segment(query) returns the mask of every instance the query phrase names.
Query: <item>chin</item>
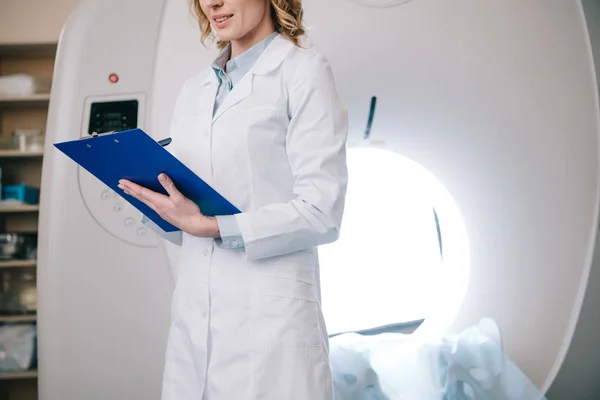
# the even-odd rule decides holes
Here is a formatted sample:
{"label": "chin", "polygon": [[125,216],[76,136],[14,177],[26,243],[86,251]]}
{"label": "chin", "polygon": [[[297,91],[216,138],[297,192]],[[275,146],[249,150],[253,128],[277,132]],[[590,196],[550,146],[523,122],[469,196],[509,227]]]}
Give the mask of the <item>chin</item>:
{"label": "chin", "polygon": [[230,35],[217,35],[220,41],[227,42],[232,42],[230,41],[235,40],[235,38]]}
{"label": "chin", "polygon": [[229,42],[238,39],[238,35],[234,34],[236,33],[229,32],[229,29],[227,29],[227,30],[219,32],[218,30],[217,33],[216,32],[218,38],[222,41],[227,41]]}

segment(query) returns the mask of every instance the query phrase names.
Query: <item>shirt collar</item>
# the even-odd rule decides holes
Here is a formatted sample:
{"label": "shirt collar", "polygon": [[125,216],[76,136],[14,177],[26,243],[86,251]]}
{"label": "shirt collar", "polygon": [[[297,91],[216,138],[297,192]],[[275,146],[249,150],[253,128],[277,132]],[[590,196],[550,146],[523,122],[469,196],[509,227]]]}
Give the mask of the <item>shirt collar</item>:
{"label": "shirt collar", "polygon": [[228,74],[236,70],[240,70],[246,72],[251,68],[271,42],[279,33],[276,31],[241,54],[233,59],[230,59],[231,53],[231,43],[228,44],[220,53],[211,66],[219,77],[219,72],[224,72],[226,66]]}
{"label": "shirt collar", "polygon": [[213,61],[212,68],[217,72],[220,70],[224,70],[225,66],[229,59],[231,54],[231,44],[229,43],[219,54],[217,58]]}

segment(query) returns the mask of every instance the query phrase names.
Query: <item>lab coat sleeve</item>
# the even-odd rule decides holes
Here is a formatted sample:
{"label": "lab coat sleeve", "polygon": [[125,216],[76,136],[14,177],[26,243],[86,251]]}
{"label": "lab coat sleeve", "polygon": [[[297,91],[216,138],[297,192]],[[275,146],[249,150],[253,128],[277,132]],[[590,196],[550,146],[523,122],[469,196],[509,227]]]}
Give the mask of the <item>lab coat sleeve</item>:
{"label": "lab coat sleeve", "polygon": [[317,52],[308,49],[305,59],[296,62],[290,77],[285,79],[288,93],[288,104],[290,119],[286,139],[286,146],[289,164],[294,180],[292,201],[267,205],[254,211],[241,213],[235,216],[244,240],[247,260],[256,260],[305,250],[337,240],[341,227],[347,187],[346,143],[348,134],[348,113],[338,94],[332,70],[327,60]]}
{"label": "lab coat sleeve", "polygon": [[244,241],[238,224],[234,215],[226,215],[224,216],[216,216],[220,234],[220,238],[215,239],[218,247],[225,249],[244,249]]}

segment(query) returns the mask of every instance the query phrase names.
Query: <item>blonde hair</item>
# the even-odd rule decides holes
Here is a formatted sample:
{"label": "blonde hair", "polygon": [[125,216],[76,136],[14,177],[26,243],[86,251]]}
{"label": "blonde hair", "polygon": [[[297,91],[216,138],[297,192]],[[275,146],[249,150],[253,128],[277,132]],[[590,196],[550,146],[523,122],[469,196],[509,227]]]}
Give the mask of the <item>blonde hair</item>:
{"label": "blonde hair", "polygon": [[[305,33],[305,29],[302,23],[303,15],[303,10],[301,0],[269,0],[271,17],[276,31],[296,45],[300,47],[300,40]],[[200,0],[191,0],[192,11],[198,20],[201,33],[201,43],[206,46],[206,39],[210,37],[214,38],[209,20],[202,10],[200,4]],[[225,48],[229,42],[218,40],[217,45],[219,49]]]}

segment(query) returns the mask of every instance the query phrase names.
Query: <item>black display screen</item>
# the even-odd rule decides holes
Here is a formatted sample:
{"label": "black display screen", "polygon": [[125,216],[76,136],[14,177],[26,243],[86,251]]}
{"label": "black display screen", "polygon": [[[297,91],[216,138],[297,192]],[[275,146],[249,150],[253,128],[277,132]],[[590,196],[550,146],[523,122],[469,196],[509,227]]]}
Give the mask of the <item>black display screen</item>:
{"label": "black display screen", "polygon": [[125,101],[101,102],[96,102],[91,104],[90,119],[88,130],[88,134],[92,134],[93,132],[102,133],[116,131],[120,131],[137,128],[138,118],[138,100],[127,100]]}

